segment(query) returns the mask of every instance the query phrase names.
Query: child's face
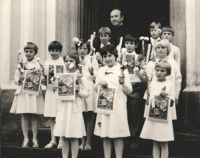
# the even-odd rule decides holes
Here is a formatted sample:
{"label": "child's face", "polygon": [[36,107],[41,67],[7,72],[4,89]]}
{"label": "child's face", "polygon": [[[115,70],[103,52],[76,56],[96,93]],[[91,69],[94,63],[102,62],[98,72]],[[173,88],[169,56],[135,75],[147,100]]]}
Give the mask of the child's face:
{"label": "child's face", "polygon": [[134,49],[137,48],[137,44],[136,46],[135,42],[131,41],[125,41],[125,47],[127,48],[127,52],[130,53],[131,53],[136,50]]}
{"label": "child's face", "polygon": [[163,68],[157,67],[155,69],[155,74],[157,78],[158,81],[165,81],[166,75],[167,77],[167,70]]}
{"label": "child's face", "polygon": [[50,52],[51,58],[54,60],[58,59],[60,55],[60,50],[58,49],[51,49]]}
{"label": "child's face", "polygon": [[75,66],[76,65],[76,61],[72,58],[71,58],[68,56],[67,55],[64,62],[66,66],[67,71],[68,70],[70,65],[74,65]]}
{"label": "child's face", "polygon": [[156,50],[156,53],[157,57],[162,59],[163,58],[167,56],[167,50],[168,52],[167,47],[160,45],[158,45],[155,50]]}
{"label": "child's face", "polygon": [[105,45],[109,42],[110,38],[111,37],[107,34],[100,34],[100,36],[99,37],[102,44]]}
{"label": "child's face", "polygon": [[155,39],[159,38],[160,37],[160,33],[161,33],[159,28],[158,27],[158,26],[155,27],[150,29],[150,33],[152,38]]}
{"label": "child's face", "polygon": [[114,55],[108,52],[107,51],[107,55],[103,55],[103,60],[104,60],[106,65],[109,67],[113,67],[115,65],[116,59]]}
{"label": "child's face", "polygon": [[33,60],[35,55],[35,51],[32,49],[25,49],[24,53],[25,53],[26,58],[28,61],[32,61]]}
{"label": "child's face", "polygon": [[171,32],[169,31],[164,31],[162,34],[162,39],[167,39],[171,44],[173,36]]}
{"label": "child's face", "polygon": [[79,56],[84,57],[88,54],[88,49],[86,45],[86,44],[81,45],[83,46],[78,47],[78,52]]}

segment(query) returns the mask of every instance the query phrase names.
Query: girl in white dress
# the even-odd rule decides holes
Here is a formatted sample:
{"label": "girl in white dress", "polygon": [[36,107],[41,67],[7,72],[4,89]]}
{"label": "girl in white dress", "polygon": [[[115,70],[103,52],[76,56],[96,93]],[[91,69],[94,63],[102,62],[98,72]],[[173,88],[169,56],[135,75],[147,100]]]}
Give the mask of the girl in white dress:
{"label": "girl in white dress", "polygon": [[63,158],[68,158],[69,151],[70,147],[70,141],[71,143],[71,152],[72,158],[77,158],[79,149],[78,138],[83,138],[81,137],[86,136],[85,128],[82,111],[82,107],[85,105],[84,98],[87,98],[89,95],[89,91],[88,82],[87,80],[77,69],[79,61],[79,57],[78,54],[74,53],[69,53],[68,55],[64,57],[64,61],[66,66],[66,70],[65,73],[75,73],[79,82],[79,83],[76,87],[76,99],[72,101],[70,100],[60,100],[56,103],[58,104],[56,119],[56,122],[54,130],[54,135],[56,136],[63,137],[62,148],[62,152]]}
{"label": "girl in white dress", "polygon": [[114,142],[116,155],[117,158],[122,158],[124,144],[123,142],[123,138],[126,137],[130,136],[130,134],[127,117],[127,97],[126,95],[131,93],[132,91],[132,87],[130,81],[129,73],[128,72],[126,68],[124,71],[124,78],[121,78],[121,66],[116,60],[118,56],[117,50],[116,49],[114,45],[107,45],[100,49],[100,52],[104,60],[105,60],[106,66],[100,68],[97,74],[95,86],[95,90],[97,91],[98,87],[101,86],[111,88],[116,88],[116,95],[114,103],[114,109],[113,114],[110,115],[106,114],[102,114],[98,113],[97,115],[95,127],[94,134],[103,138],[103,142],[104,152],[105,158],[110,158],[111,156],[111,151],[112,145],[111,140],[115,141]]}
{"label": "girl in white dress", "polygon": [[[153,157],[156,158],[168,158],[168,141],[173,141],[174,139],[172,120],[176,119],[176,114],[175,105],[174,103],[172,107],[170,106],[168,107],[168,111],[167,116],[168,114],[168,119],[167,123],[153,121],[148,119],[149,109],[150,104],[145,106],[146,110],[145,109],[146,113],[144,115],[146,118],[140,137],[144,139],[149,139],[153,140]],[[173,84],[170,80],[166,80],[166,76],[169,76],[171,73],[171,65],[166,61],[161,61],[155,66],[155,70],[156,80],[153,80],[150,85],[148,91],[150,94],[149,104],[154,96],[155,95],[160,96],[164,97],[162,98],[169,97],[173,99],[171,100],[175,100],[175,93],[173,88]]]}
{"label": "girl in white dress", "polygon": [[78,52],[80,60],[80,65],[82,65],[82,71],[83,75],[87,78],[89,84],[88,86],[90,89],[90,95],[89,97],[85,99],[86,103],[83,108],[83,114],[86,126],[87,136],[87,142],[84,137],[82,140],[82,144],[80,145],[80,149],[83,150],[90,150],[92,149],[91,145],[91,141],[93,132],[94,125],[94,121],[93,119],[94,115],[93,113],[95,109],[94,110],[95,100],[94,81],[95,81],[94,76],[95,76],[98,69],[98,63],[95,57],[89,54],[90,50],[90,44],[88,41],[81,39],[76,43],[75,47]]}
{"label": "girl in white dress", "polygon": [[[45,96],[44,114],[44,117],[48,117],[50,118],[51,128],[51,139],[50,143],[49,143],[44,147],[48,149],[51,148],[52,148],[57,145],[56,141],[56,137],[53,134],[54,127],[55,123],[55,119],[57,110],[57,101],[55,93],[53,90],[53,85],[47,84],[47,88]],[[48,50],[51,56],[52,57],[48,59],[44,62],[44,66],[45,74],[47,77],[48,68],[49,70],[49,65],[62,65],[64,68],[64,62],[62,57],[60,57],[60,55],[62,51],[62,45],[60,42],[56,41],[52,41],[49,45]],[[61,149],[62,145],[62,140],[61,138],[57,147],[59,149]],[[56,72],[53,72],[53,76],[54,74]]]}
{"label": "girl in white dress", "polygon": [[33,136],[32,143],[33,141],[33,147],[35,148],[39,147],[38,140],[37,141],[38,125],[38,116],[39,114],[43,114],[44,106],[44,100],[42,95],[37,96],[35,95],[26,94],[22,93],[22,87],[24,80],[24,75],[26,70],[39,71],[43,72],[42,71],[42,66],[34,57],[38,52],[38,48],[34,43],[30,42],[28,42],[24,49],[24,53],[26,58],[26,61],[18,64],[15,73],[15,83],[19,86],[16,92],[15,91],[15,96],[13,102],[10,112],[11,113],[17,114],[21,114],[22,115],[21,119],[23,136],[24,136],[24,140],[22,146],[23,148],[27,148],[29,145],[28,131],[29,123],[29,117],[31,120]]}
{"label": "girl in white dress", "polygon": [[179,92],[180,94],[182,78],[179,66],[177,62],[173,59],[169,58],[168,56],[171,50],[171,47],[169,41],[166,39],[160,39],[155,42],[156,58],[156,62],[154,62],[150,61],[147,65],[146,68],[146,72],[150,82],[154,80],[156,80],[155,71],[155,65],[160,61],[168,61],[171,66],[171,73],[166,79],[171,81],[173,84],[173,88],[175,92],[175,100],[176,104],[178,104]]}

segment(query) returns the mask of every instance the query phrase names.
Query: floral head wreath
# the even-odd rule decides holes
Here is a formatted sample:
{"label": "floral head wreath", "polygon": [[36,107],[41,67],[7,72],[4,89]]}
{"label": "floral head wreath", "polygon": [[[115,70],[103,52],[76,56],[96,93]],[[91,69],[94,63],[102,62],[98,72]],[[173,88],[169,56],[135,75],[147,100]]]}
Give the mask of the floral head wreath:
{"label": "floral head wreath", "polygon": [[77,43],[78,48],[81,44],[83,42],[79,40],[80,39],[76,37],[73,37],[73,41],[74,41],[76,45]]}

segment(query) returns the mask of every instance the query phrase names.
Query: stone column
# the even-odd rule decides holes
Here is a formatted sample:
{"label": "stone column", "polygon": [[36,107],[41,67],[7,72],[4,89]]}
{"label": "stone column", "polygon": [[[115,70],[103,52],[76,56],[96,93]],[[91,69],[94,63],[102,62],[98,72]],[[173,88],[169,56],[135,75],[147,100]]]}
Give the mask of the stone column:
{"label": "stone column", "polygon": [[63,45],[63,49],[62,54],[63,56],[67,54],[68,51],[70,51],[73,45],[72,37],[80,37],[80,1],[78,0],[58,0],[56,6],[56,39],[62,43]]}
{"label": "stone column", "polygon": [[198,0],[196,0],[195,8],[196,12],[196,16],[195,14],[196,18],[195,20],[196,22],[196,45],[197,43],[196,48],[197,46],[196,50],[197,56],[196,58],[197,60],[196,66],[197,68],[196,72],[197,70],[196,75],[197,75],[196,80],[196,85],[200,90],[200,1]]}
{"label": "stone column", "polygon": [[1,64],[0,75],[1,77],[0,88],[4,89],[5,85],[9,85],[10,81],[10,34],[11,22],[10,24],[11,18],[11,0],[3,0],[0,2],[1,4],[1,9],[2,7],[1,14],[1,33],[0,40],[1,46],[0,44],[1,54]]}
{"label": "stone column", "polygon": [[185,20],[186,12],[186,0],[170,0],[170,24],[174,29],[175,33],[173,39],[173,44],[179,47],[181,52],[181,56],[180,54],[181,60],[181,66],[180,64],[182,77],[183,79],[182,84],[182,88],[185,88],[186,83],[185,79],[186,81],[186,18]]}
{"label": "stone column", "polygon": [[46,59],[50,58],[50,55],[48,51],[48,46],[50,43],[51,42],[56,40],[56,4],[57,0],[47,0],[46,3],[46,47],[47,45],[46,50]]}
{"label": "stone column", "polygon": [[186,45],[187,65],[187,87],[192,87],[196,86],[196,53],[197,55],[196,48],[196,30],[195,19],[196,21],[195,12],[196,12],[195,5],[195,0],[190,1],[188,0],[186,2],[186,26],[187,40]]}

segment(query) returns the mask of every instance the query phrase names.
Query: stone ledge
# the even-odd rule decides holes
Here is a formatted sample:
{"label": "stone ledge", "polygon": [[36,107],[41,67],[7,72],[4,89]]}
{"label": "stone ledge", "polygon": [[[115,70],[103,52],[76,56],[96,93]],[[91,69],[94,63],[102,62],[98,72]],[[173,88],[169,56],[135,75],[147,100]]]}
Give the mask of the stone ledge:
{"label": "stone ledge", "polygon": [[200,92],[200,86],[190,86],[186,87],[183,91],[184,92]]}
{"label": "stone ledge", "polygon": [[15,90],[19,87],[14,83],[14,80],[12,80],[12,82],[11,80],[9,84],[6,84],[0,83],[0,86],[1,90]]}

